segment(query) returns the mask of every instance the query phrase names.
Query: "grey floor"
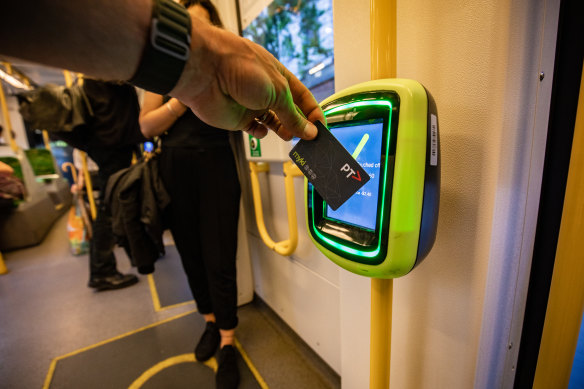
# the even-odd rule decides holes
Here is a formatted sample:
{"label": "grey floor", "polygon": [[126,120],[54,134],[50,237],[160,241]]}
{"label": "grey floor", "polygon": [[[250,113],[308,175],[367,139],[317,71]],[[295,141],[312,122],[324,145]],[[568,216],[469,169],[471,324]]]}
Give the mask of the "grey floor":
{"label": "grey floor", "polygon": [[[194,303],[155,312],[147,279],[142,275],[137,285],[121,290],[96,293],[86,286],[88,275],[88,256],[76,257],[70,254],[66,233],[66,216],[57,222],[41,245],[3,254],[9,273],[0,276],[0,388],[43,388],[52,359],[195,309]],[[239,309],[240,324],[236,336],[269,388],[340,388],[340,378],[325,364],[262,302],[257,300]],[[122,251],[116,250],[119,271],[134,272]],[[194,344],[195,340],[185,333],[185,342]]]}

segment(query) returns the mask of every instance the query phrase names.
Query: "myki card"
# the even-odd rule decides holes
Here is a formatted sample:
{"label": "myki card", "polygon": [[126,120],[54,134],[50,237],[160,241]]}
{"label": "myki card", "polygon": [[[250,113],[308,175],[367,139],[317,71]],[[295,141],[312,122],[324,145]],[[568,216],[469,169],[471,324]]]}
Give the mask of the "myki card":
{"label": "myki card", "polygon": [[291,151],[289,155],[330,207],[334,210],[338,208],[371,179],[362,167],[322,123],[317,121],[315,124],[318,130],[316,138],[312,140],[300,140]]}

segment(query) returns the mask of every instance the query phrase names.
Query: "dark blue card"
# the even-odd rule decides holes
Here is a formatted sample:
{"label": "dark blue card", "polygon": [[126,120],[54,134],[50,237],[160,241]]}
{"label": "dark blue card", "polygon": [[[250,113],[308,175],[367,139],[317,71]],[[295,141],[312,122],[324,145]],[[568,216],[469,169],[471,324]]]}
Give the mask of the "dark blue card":
{"label": "dark blue card", "polygon": [[312,140],[300,140],[291,151],[289,155],[314,187],[330,207],[335,210],[339,207],[369,181],[370,177],[360,165],[333,135],[323,124],[317,121],[315,124],[318,130],[316,138]]}

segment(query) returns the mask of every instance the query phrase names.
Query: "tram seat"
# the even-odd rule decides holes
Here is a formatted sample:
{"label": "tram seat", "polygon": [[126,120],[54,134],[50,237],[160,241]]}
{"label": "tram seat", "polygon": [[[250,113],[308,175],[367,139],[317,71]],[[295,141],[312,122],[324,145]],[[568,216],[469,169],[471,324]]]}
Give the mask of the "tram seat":
{"label": "tram seat", "polygon": [[69,184],[63,176],[61,171],[57,165],[55,159],[50,151],[46,149],[28,149],[25,153],[34,173],[36,181],[42,183],[46,191],[49,195],[57,210],[68,209],[71,204],[72,198]]}
{"label": "tram seat", "polygon": [[67,183],[60,175],[45,183],[42,178],[40,183],[36,177],[27,157],[21,152],[15,154],[10,148],[0,147],[0,160],[13,166],[16,175],[23,180],[26,192],[26,198],[13,210],[0,216],[0,250],[11,250],[36,245],[42,241],[56,220],[69,209],[71,202],[71,197]]}

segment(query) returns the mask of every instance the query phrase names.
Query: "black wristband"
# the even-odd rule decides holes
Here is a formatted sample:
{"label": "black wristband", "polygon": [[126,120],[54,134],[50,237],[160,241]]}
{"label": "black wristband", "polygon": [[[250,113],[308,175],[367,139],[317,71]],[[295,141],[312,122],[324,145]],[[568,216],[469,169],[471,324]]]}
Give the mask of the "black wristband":
{"label": "black wristband", "polygon": [[191,22],[190,14],[183,6],[171,0],[154,0],[151,30],[140,63],[136,72],[129,82],[134,85],[152,92],[165,95],[175,87],[183,71],[190,54]]}

